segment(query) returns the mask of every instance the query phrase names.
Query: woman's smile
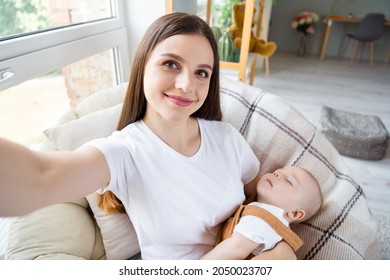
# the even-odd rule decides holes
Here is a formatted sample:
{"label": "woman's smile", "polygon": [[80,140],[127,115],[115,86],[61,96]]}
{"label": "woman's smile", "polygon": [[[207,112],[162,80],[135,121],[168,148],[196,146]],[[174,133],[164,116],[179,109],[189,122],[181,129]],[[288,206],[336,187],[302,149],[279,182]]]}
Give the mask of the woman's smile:
{"label": "woman's smile", "polygon": [[191,99],[175,95],[169,95],[165,94],[166,98],[171,102],[176,105],[180,106],[181,107],[187,107],[193,104],[194,101]]}

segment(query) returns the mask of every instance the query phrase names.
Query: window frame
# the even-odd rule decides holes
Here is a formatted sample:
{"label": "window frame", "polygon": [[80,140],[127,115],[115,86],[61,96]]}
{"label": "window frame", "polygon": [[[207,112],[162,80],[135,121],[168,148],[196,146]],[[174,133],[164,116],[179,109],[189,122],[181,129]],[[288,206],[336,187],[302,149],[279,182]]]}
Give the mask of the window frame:
{"label": "window frame", "polygon": [[130,71],[129,52],[126,27],[125,22],[125,5],[124,0],[111,0],[111,4],[113,16],[112,18],[105,19],[63,27],[7,40],[0,42],[0,92],[8,88],[58,69],[70,64],[110,49],[114,49],[116,58],[113,62],[115,66],[116,77],[115,82],[118,84],[127,80]]}

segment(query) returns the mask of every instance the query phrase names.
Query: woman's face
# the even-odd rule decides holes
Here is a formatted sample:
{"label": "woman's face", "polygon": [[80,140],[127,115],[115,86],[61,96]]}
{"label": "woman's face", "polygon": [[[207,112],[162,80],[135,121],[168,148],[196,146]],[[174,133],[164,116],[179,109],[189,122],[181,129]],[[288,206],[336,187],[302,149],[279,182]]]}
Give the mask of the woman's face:
{"label": "woman's face", "polygon": [[169,121],[184,121],[201,107],[208,94],[211,74],[213,67],[213,52],[209,42],[205,37],[198,35],[174,35],[159,43],[151,53],[146,63],[144,77],[144,90],[147,101],[147,106],[145,118],[162,118]]}

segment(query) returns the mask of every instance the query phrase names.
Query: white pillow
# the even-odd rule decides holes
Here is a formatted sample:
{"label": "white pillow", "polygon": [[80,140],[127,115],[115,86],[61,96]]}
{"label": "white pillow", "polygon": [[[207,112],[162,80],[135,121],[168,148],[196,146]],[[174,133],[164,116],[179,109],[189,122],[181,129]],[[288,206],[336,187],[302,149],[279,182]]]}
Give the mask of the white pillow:
{"label": "white pillow", "polygon": [[127,214],[106,214],[98,205],[99,200],[97,193],[92,193],[86,197],[94,214],[94,216],[101,231],[103,242],[106,253],[106,258],[109,260],[124,260],[129,258],[140,252],[138,240],[133,226]]}
{"label": "white pillow", "polygon": [[121,103],[114,106],[88,114],[79,119],[73,120],[45,130],[44,133],[46,136],[58,150],[71,151],[76,149],[82,145],[94,139],[107,137],[115,131],[117,123],[118,122],[123,103]]}

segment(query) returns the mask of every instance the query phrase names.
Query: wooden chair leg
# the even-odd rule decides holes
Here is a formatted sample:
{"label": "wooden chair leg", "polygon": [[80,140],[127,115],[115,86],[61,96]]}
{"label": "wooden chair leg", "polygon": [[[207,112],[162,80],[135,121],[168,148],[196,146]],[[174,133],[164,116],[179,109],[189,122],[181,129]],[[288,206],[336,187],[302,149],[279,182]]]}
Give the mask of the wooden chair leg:
{"label": "wooden chair leg", "polygon": [[385,58],[385,63],[388,63],[390,59],[390,48],[389,48],[386,59]]}
{"label": "wooden chair leg", "polygon": [[359,62],[362,62],[362,59],[364,51],[365,46],[365,42],[363,40],[360,54],[360,57]]}
{"label": "wooden chair leg", "polygon": [[374,50],[374,42],[371,42],[370,55],[370,66],[373,66],[373,62]]}
{"label": "wooden chair leg", "polygon": [[360,42],[356,40],[355,43],[352,56],[351,55],[350,63],[351,67],[353,65],[354,61],[357,51],[359,43]]}
{"label": "wooden chair leg", "polygon": [[344,46],[340,55],[340,60],[344,60],[345,54],[348,47],[350,41],[350,37],[347,37],[345,41]]}
{"label": "wooden chair leg", "polygon": [[[254,84],[255,73],[256,71],[257,58],[255,58],[252,64],[250,71],[250,75],[249,84],[252,85]],[[263,60],[264,58],[265,69],[266,77],[269,77],[269,57],[264,57]]]}
{"label": "wooden chair leg", "polygon": [[269,57],[265,58],[265,64],[266,76],[269,77],[270,72],[270,68]]}
{"label": "wooden chair leg", "polygon": [[252,85],[253,85],[255,76],[256,69],[257,59],[257,54],[256,57],[255,57],[250,69],[250,77],[249,84]]}

